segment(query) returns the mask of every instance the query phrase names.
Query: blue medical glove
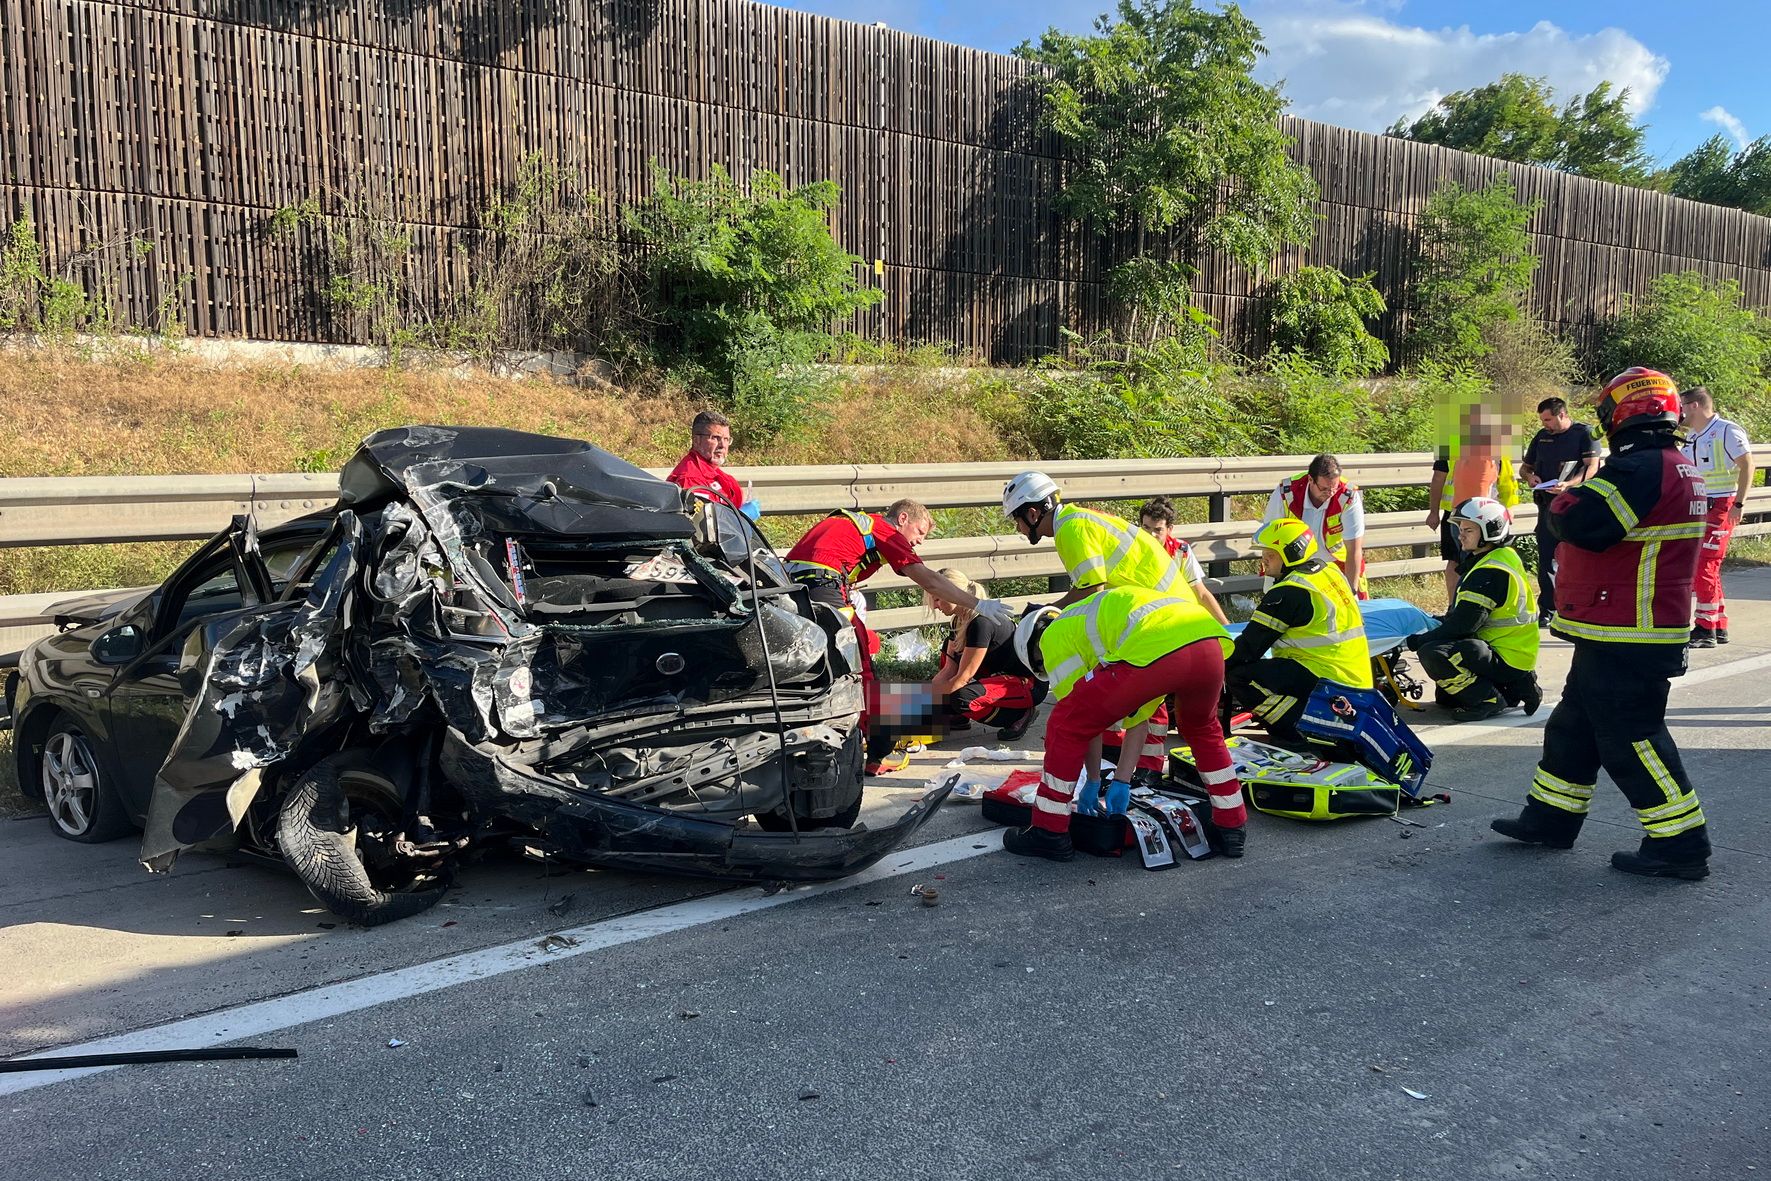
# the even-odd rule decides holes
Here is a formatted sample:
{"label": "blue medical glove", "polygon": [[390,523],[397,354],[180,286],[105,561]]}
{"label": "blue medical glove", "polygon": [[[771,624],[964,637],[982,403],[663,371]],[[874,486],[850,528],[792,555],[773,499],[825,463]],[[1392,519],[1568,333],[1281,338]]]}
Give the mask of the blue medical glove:
{"label": "blue medical glove", "polygon": [[1099,815],[1101,811],[1100,794],[1102,785],[1098,780],[1088,780],[1075,796],[1075,814],[1091,816]]}
{"label": "blue medical glove", "polygon": [[755,521],[760,518],[760,504],[756,501],[752,499],[746,499],[740,507],[740,512],[750,520]]}
{"label": "blue medical glove", "polygon": [[1108,782],[1105,792],[1105,811],[1107,815],[1123,815],[1128,812],[1130,799],[1131,787],[1130,783],[1115,779]]}

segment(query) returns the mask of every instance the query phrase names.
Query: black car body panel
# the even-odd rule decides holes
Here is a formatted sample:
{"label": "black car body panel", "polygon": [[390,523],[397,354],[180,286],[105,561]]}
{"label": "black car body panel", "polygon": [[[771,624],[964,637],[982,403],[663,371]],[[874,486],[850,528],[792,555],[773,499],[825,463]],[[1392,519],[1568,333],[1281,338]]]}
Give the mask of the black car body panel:
{"label": "black car body panel", "polygon": [[[164,870],[182,849],[239,843],[265,849],[264,812],[283,781],[327,753],[357,746],[401,750],[424,767],[411,780],[407,817],[459,829],[463,842],[507,837],[563,859],[742,879],[810,879],[840,876],[872,862],[925,821],[945,792],[937,788],[885,829],[817,830],[859,807],[862,697],[851,629],[794,585],[755,529],[732,510],[704,504],[587,443],[500,430],[408,427],[373,434],[344,467],[336,506],[259,536],[245,517],[211,541],[159,589],[69,604],[65,631],[26,650],[18,695],[21,711],[49,704],[89,719],[132,817],[145,817],[143,862]],[[748,818],[770,816],[804,832],[754,832]],[[94,645],[132,657],[119,666],[96,659]]]}

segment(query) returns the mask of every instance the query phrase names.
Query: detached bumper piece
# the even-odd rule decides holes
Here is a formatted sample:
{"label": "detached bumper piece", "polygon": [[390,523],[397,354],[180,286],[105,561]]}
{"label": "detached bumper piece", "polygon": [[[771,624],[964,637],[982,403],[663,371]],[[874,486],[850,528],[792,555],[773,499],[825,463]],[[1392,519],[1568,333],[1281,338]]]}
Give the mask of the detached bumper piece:
{"label": "detached bumper piece", "polygon": [[957,775],[925,793],[891,824],[881,828],[821,829],[795,834],[768,832],[724,821],[674,813],[664,809],[571,790],[502,761],[487,761],[486,769],[507,797],[501,813],[526,825],[538,836],[525,842],[547,855],[600,867],[741,881],[819,881],[843,878],[873,864],[915,833],[932,817],[957,783]]}

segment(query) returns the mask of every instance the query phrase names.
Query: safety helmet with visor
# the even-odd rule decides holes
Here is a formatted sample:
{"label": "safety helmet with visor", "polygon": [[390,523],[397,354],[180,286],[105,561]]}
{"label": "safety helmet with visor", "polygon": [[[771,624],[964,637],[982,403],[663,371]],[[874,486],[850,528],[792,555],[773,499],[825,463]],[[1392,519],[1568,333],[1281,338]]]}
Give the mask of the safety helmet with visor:
{"label": "safety helmet with visor", "polygon": [[[1059,495],[1057,484],[1048,476],[1036,470],[1018,474],[1005,485],[1002,500],[1004,514],[1008,519],[1026,524],[1024,513],[1030,508],[1037,508],[1048,515],[1055,510]],[[1029,529],[1028,541],[1036,545],[1040,534],[1036,529]]]}
{"label": "safety helmet with visor", "polygon": [[1631,367],[1611,378],[1600,391],[1595,404],[1602,434],[1612,437],[1624,430],[1645,427],[1675,428],[1680,423],[1681,409],[1677,384],[1666,373],[1643,367]]}
{"label": "safety helmet with visor", "polygon": [[1022,665],[1040,681],[1049,681],[1049,676],[1039,644],[1045,630],[1060,614],[1057,607],[1034,604],[1024,612],[1017,626],[1014,638],[1015,652]]}
{"label": "safety helmet with visor", "polygon": [[1500,501],[1486,497],[1469,497],[1458,503],[1452,511],[1451,518],[1454,523],[1469,522],[1477,527],[1482,546],[1492,546],[1502,544],[1510,538],[1512,531],[1512,522],[1510,511]]}
{"label": "safety helmet with visor", "polygon": [[1307,525],[1297,518],[1285,517],[1267,523],[1258,530],[1253,540],[1256,547],[1277,552],[1285,569],[1300,565],[1311,559],[1317,548],[1316,538]]}

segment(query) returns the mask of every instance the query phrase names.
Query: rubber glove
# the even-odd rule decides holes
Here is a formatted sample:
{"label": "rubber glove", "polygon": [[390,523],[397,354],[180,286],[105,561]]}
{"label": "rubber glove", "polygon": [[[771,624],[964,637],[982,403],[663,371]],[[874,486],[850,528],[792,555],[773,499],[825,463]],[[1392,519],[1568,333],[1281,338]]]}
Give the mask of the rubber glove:
{"label": "rubber glove", "polygon": [[757,501],[750,499],[746,499],[740,508],[740,512],[746,517],[752,521],[757,521],[760,517],[760,505]]}
{"label": "rubber glove", "polygon": [[1005,601],[998,599],[982,599],[977,603],[976,614],[994,624],[1013,624],[1016,619],[1014,608]]}
{"label": "rubber glove", "polygon": [[1075,812],[1079,815],[1092,816],[1099,815],[1101,811],[1100,795],[1102,784],[1096,780],[1088,780],[1075,796]]}
{"label": "rubber glove", "polygon": [[1130,800],[1131,786],[1128,782],[1113,779],[1108,781],[1105,788],[1105,811],[1107,815],[1123,815],[1128,812]]}

